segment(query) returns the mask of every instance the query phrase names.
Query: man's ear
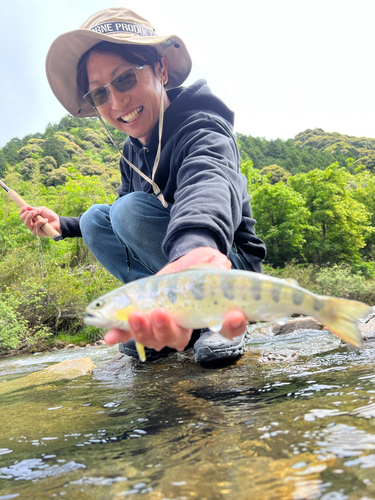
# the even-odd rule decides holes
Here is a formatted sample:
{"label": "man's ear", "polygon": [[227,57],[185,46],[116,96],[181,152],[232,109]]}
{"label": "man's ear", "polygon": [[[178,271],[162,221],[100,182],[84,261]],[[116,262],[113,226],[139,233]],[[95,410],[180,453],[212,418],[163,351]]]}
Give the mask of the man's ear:
{"label": "man's ear", "polygon": [[165,57],[161,57],[160,62],[160,68],[161,76],[163,83],[164,87],[167,84],[168,80],[168,62],[166,58]]}

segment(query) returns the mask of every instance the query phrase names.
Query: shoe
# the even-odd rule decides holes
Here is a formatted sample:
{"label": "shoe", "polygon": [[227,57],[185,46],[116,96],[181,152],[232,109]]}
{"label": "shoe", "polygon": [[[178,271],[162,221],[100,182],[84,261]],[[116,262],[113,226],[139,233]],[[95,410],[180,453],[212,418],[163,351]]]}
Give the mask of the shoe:
{"label": "shoe", "polygon": [[[177,352],[176,349],[165,347],[159,351],[149,348],[145,347],[146,361],[153,361],[161,358],[166,357],[171,353]],[[136,348],[134,339],[131,339],[125,343],[119,343],[119,352],[123,353],[134,358],[139,359],[139,356]],[[184,350],[191,348],[200,336],[200,330],[194,330],[192,334],[191,338],[188,344]]]}
{"label": "shoe", "polygon": [[[153,361],[163,357],[167,357],[171,353],[177,350],[167,347],[165,347],[159,351],[145,347],[146,361]],[[131,339],[125,343],[119,343],[119,352],[123,353],[129,356],[134,358],[139,359],[139,356],[135,344],[135,340]]]}
{"label": "shoe", "polygon": [[194,346],[195,360],[198,363],[203,363],[228,359],[232,360],[242,355],[243,355],[248,334],[246,332],[242,335],[229,340],[225,338],[218,333],[215,333],[206,328],[201,330],[200,338],[196,341]]}

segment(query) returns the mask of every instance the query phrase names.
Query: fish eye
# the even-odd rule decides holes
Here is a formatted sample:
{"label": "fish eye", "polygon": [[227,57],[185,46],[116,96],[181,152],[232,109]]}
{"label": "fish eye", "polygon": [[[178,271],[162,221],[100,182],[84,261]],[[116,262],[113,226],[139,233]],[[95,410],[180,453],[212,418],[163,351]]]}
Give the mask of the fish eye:
{"label": "fish eye", "polygon": [[94,308],[97,309],[98,309],[104,306],[105,303],[104,300],[97,300],[93,305]]}

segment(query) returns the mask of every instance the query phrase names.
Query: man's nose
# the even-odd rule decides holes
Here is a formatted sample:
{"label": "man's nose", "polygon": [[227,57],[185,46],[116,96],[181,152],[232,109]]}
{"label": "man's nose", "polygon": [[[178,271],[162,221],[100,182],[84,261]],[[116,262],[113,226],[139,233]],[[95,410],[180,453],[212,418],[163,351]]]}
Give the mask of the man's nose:
{"label": "man's nose", "polygon": [[125,95],[128,93],[124,92],[120,92],[116,90],[113,86],[111,86],[110,91],[109,100],[112,108],[115,109],[121,109],[126,105],[129,100],[129,96]]}

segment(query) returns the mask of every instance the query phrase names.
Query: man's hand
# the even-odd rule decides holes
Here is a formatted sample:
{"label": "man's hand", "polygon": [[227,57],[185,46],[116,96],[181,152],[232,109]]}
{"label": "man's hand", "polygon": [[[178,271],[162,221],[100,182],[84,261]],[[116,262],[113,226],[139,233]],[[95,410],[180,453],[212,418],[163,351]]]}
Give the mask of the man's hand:
{"label": "man's hand", "polygon": [[[30,231],[36,236],[49,236],[45,232],[41,227],[47,222],[61,235],[62,232],[59,217],[56,213],[49,209],[45,207],[33,207],[28,206],[20,209],[19,214],[21,218]],[[36,216],[40,215],[40,218]]]}
{"label": "man's hand", "polygon": [[[159,351],[166,346],[182,351],[188,343],[193,330],[180,327],[174,321],[170,313],[164,309],[156,308],[149,315],[138,311],[133,312],[129,317],[130,331],[113,329],[108,332],[105,337],[105,341],[109,344],[114,344],[118,342],[126,342],[131,338],[140,343],[148,347]],[[217,250],[209,247],[201,247],[188,252],[186,255],[167,265],[156,274],[161,275],[181,271],[191,266],[206,263],[226,270],[231,269],[231,263],[227,257]],[[237,310],[229,311],[225,316],[223,327],[220,333],[226,338],[231,339],[244,333],[247,325],[247,319],[241,311]]]}

